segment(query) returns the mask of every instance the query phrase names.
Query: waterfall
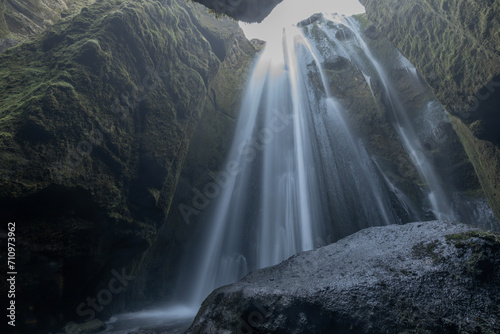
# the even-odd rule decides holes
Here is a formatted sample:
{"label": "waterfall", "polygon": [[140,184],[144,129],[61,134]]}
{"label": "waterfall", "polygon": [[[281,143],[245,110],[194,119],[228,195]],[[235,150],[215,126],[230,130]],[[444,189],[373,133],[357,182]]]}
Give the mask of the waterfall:
{"label": "waterfall", "polygon": [[[389,113],[389,119],[402,145],[417,171],[423,183],[421,189],[424,193],[433,218],[444,220],[457,220],[490,229],[495,229],[495,217],[483,198],[465,198],[456,192],[453,184],[444,185],[442,179],[433,162],[427,153],[431,149],[439,146],[451,138],[440,129],[447,127],[451,130],[451,125],[444,108],[427,90],[415,67],[394,47],[385,50],[385,54],[377,54],[369,47],[360,22],[353,17],[334,14],[324,16],[324,20],[318,23],[322,35],[314,38],[316,43],[321,46],[328,45],[328,51],[348,58],[362,73],[370,89],[373,99],[377,100],[373,87],[373,80],[379,83],[380,88],[385,107]],[[399,70],[406,75],[406,81],[410,83],[413,91],[423,96],[421,107],[409,106],[403,103],[401,94],[398,90],[396,81],[391,77],[391,71]],[[392,184],[386,174],[384,178],[392,193],[396,195],[402,205],[411,205],[407,195]],[[406,211],[418,215],[415,207],[407,207]],[[341,38],[335,33],[342,31]],[[383,175],[388,173],[381,170]]]}
{"label": "waterfall", "polygon": [[[364,40],[359,25],[351,18],[331,16],[315,24],[316,31],[293,27],[283,30],[282,39],[268,41],[255,63],[243,98],[235,133],[225,166],[213,176],[222,189],[213,193],[211,205],[203,216],[203,231],[180,273],[175,300],[196,310],[209,293],[217,287],[237,281],[251,271],[277,264],[293,255],[337,240],[364,228],[424,219],[421,212],[431,212],[426,219],[478,218],[488,220],[493,216],[486,204],[460,199],[444,189],[441,179],[432,162],[424,153],[423,134],[441,123],[449,124],[443,108],[430,97],[419,112],[422,119],[415,118],[401,100],[389,73]],[[374,108],[382,101],[391,124],[408,162],[413,165],[420,179],[423,203],[410,199],[414,194],[407,193],[391,180],[391,172],[384,169],[376,156],[371,156],[360,138],[353,133],[346,116],[350,111],[330,90],[330,82],[323,65],[332,59],[345,58],[360,71],[367,84]],[[391,62],[398,62],[417,91],[425,89],[413,66],[394,49]],[[469,205],[474,213],[464,218],[463,210],[455,210],[458,200]],[[373,85],[374,79],[378,81],[377,93]],[[418,209],[416,203],[427,207]]]}
{"label": "waterfall", "polygon": [[401,223],[396,211],[407,210],[408,205],[391,200],[391,190],[361,141],[353,135],[345,119],[345,108],[330,92],[327,78],[322,68],[322,56],[297,27],[285,30],[281,40],[269,41],[254,65],[242,104],[232,145],[226,163],[234,173],[220,172],[225,184],[204,221],[205,228],[201,242],[189,261],[190,267],[181,273],[177,299],[196,308],[215,287],[234,282],[250,271],[276,264],[299,252],[306,251],[325,244],[370,226]]}
{"label": "waterfall", "polygon": [[[330,21],[336,23],[354,33],[354,42],[344,43],[337,38],[329,29],[324,30],[329,39],[344,52],[365,74],[366,80],[371,79],[370,74],[381,82],[387,103],[386,105],[392,114],[393,124],[399,139],[420,175],[426,186],[427,197],[433,213],[437,219],[445,220],[456,219],[455,213],[453,212],[451,200],[444,190],[437,174],[432,164],[427,157],[423,154],[424,150],[421,144],[421,140],[417,135],[413,124],[408,117],[406,108],[400,100],[396,90],[393,85],[386,70],[372,52],[362,37],[360,28],[356,21],[351,17],[347,17],[334,15],[329,17]],[[413,80],[420,84],[416,76]],[[400,56],[403,61],[407,60]]]}
{"label": "waterfall", "polygon": [[[168,312],[156,314],[155,318],[167,318],[171,321],[188,320],[194,317],[202,302],[215,288],[235,282],[252,271],[277,264],[295,254],[331,243],[367,227],[437,219],[444,220],[457,220],[490,229],[497,229],[495,218],[484,198],[470,198],[462,192],[456,192],[453,184],[444,185],[442,173],[428,153],[450,138],[439,131],[451,126],[444,109],[427,90],[415,67],[394,48],[388,48],[382,56],[367,39],[357,19],[336,15],[327,15],[303,27],[286,28],[278,39],[270,40],[257,58],[251,71],[239,113],[234,135],[225,163],[217,173],[209,173],[215,183],[206,185],[205,194],[210,200],[198,217],[199,233],[193,236],[184,259]],[[376,154],[364,137],[354,130],[353,121],[357,111],[336,93],[334,85],[344,85],[341,81],[332,80],[331,72],[341,72],[347,68],[357,74],[366,98],[374,114],[384,114],[383,122],[392,131],[387,139],[397,147],[395,155],[404,155],[403,159],[416,171],[410,175],[397,169],[398,161],[387,162],[393,155]],[[393,76],[394,69],[406,77],[405,82],[411,85],[419,103],[409,106]],[[129,323],[135,323],[142,314],[123,316]],[[328,68],[336,61],[344,67],[339,70]]]}

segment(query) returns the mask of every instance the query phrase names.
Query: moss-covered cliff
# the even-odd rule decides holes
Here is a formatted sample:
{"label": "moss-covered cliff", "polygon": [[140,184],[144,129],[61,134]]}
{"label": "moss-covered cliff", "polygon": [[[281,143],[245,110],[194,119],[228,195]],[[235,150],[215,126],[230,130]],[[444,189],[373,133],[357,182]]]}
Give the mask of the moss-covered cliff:
{"label": "moss-covered cliff", "polygon": [[[63,18],[67,18],[79,12],[80,9],[89,5],[95,2],[95,0],[0,0],[0,53],[17,44],[21,41],[25,41],[39,34],[59,20]],[[248,22],[260,22],[283,0],[193,0],[209,8],[211,12],[218,16],[224,16]]]}
{"label": "moss-covered cliff", "polygon": [[500,1],[442,0],[421,0],[404,2],[393,0],[362,0],[369,17],[377,26],[417,68],[438,98],[454,116],[452,120],[459,136],[478,175],[489,202],[497,217],[500,217],[500,130],[500,114],[497,109],[500,104],[500,18]]}
{"label": "moss-covered cliff", "polygon": [[[202,6],[179,0],[151,1],[99,0],[73,17],[59,22],[31,41],[10,49],[0,56],[0,151],[0,209],[2,221],[16,221],[20,246],[18,267],[26,274],[19,281],[19,324],[43,328],[52,328],[68,320],[85,320],[89,315],[76,308],[90,296],[94,296],[118,273],[139,277],[145,253],[155,245],[158,232],[166,219],[191,138],[205,110],[221,110],[237,103],[238,91],[231,92],[244,78],[240,75],[257,51],[243,36],[236,23],[229,20],[218,21]],[[113,303],[99,311],[94,317],[104,318],[117,306]],[[138,279],[131,285],[140,295],[145,287]]]}

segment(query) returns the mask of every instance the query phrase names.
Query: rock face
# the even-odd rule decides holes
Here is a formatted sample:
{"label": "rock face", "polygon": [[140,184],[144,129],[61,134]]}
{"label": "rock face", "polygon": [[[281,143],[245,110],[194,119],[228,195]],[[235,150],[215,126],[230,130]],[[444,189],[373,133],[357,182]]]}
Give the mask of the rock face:
{"label": "rock face", "polygon": [[454,0],[445,1],[431,0],[422,0],[401,2],[396,0],[362,0],[361,3],[365,5],[368,16],[377,26],[417,68],[426,81],[432,88],[436,96],[453,116],[450,117],[458,134],[477,173],[490,205],[499,219],[500,215],[500,124],[500,114],[497,109],[500,104],[500,24],[498,19],[500,12],[500,2],[484,0],[480,1]]}
{"label": "rock face", "polygon": [[[82,9],[80,14],[59,22],[31,41],[8,50],[0,56],[0,150],[0,216],[3,221],[16,221],[19,235],[19,270],[27,274],[19,282],[19,324],[48,329],[72,319],[80,321],[96,317],[104,319],[117,307],[117,301],[132,293],[143,296],[146,284],[137,273],[144,271],[144,258],[155,246],[158,233],[166,219],[191,138],[205,109],[216,113],[239,100],[237,87],[243,84],[245,69],[257,51],[231,19],[218,20],[201,5],[174,0],[158,1],[102,0]],[[132,277],[131,282],[125,281],[123,292],[113,296],[113,303],[108,302],[96,312],[87,312],[86,298],[95,296],[117,275]],[[217,104],[207,103],[217,96]],[[222,126],[212,131],[225,131]]]}
{"label": "rock face", "polygon": [[[12,38],[16,40],[24,40],[40,33],[61,19],[76,13],[82,8],[94,3],[97,0],[0,0],[0,40],[7,38]],[[209,8],[215,13],[219,15],[223,15],[248,22],[260,22],[283,0],[194,0],[197,2]]]}
{"label": "rock face", "polygon": [[217,13],[226,15],[235,19],[250,22],[261,22],[274,8],[278,4],[283,0],[195,0],[211,9]]}
{"label": "rock face", "polygon": [[[75,13],[83,7],[92,4],[96,0],[55,0],[51,1],[43,0],[34,0],[30,1],[22,0],[0,0],[0,41],[7,38],[19,41],[25,40],[38,34],[45,30],[46,28],[51,26],[62,18]],[[0,45],[0,52],[3,51]]]}
{"label": "rock face", "polygon": [[368,228],[328,246],[294,256],[278,265],[249,274],[239,282],[215,290],[204,302],[194,322],[186,333],[417,333],[497,333],[500,329],[500,235],[471,230],[468,226],[452,222],[434,221],[430,222]]}

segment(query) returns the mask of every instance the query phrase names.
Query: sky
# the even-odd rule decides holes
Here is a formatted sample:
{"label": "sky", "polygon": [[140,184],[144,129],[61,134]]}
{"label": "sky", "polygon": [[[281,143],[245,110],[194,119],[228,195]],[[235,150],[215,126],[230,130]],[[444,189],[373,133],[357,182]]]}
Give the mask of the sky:
{"label": "sky", "polygon": [[240,21],[240,25],[244,31],[247,38],[250,39],[256,38],[261,40],[268,41],[270,36],[281,33],[283,27],[289,26],[309,17],[313,14],[318,12],[335,13],[350,15],[361,13],[365,11],[363,6],[356,0],[283,0],[270,14],[265,20],[257,24],[247,24]]}

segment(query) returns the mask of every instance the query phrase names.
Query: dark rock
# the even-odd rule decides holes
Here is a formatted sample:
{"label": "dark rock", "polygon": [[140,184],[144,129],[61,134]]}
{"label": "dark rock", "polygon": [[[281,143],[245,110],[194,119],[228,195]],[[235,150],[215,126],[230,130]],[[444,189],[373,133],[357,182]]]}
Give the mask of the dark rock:
{"label": "dark rock", "polygon": [[[154,275],[150,266],[160,267],[152,255],[162,226],[166,220],[192,136],[200,123],[212,121],[212,117],[201,118],[209,108],[212,114],[235,113],[246,72],[257,50],[244,36],[237,23],[229,19],[217,19],[203,6],[181,0],[154,1],[138,0],[109,0],[97,2],[77,14],[48,27],[44,33],[0,55],[0,100],[6,101],[0,105],[0,217],[2,221],[17,221],[23,253],[19,253],[18,270],[30,274],[17,282],[16,301],[25,308],[19,308],[19,332],[32,324],[41,332],[55,331],[67,322],[85,322],[90,315],[77,311],[78,306],[104,289],[118,271],[135,278],[93,316],[102,321],[124,306],[124,300],[142,303],[166,296],[169,291],[164,280]],[[213,130],[223,144],[233,123],[220,121]],[[168,268],[177,255],[173,249],[160,248],[162,267]],[[220,160],[224,155],[215,146],[210,152]],[[197,149],[208,151],[204,141]],[[201,160],[202,167],[208,169],[206,160]],[[216,96],[217,108],[210,100]]]}
{"label": "dark rock", "polygon": [[375,40],[379,39],[381,36],[380,32],[379,31],[376,27],[375,25],[370,25],[365,31],[365,35],[369,38]]}
{"label": "dark rock", "polygon": [[340,56],[336,56],[326,60],[323,64],[323,67],[328,70],[341,71],[347,69],[351,64],[350,60],[344,57]]}
{"label": "dark rock", "polygon": [[70,0],[52,1],[48,5],[46,1],[40,0],[22,1],[24,0],[2,0],[0,3],[0,39],[6,37],[12,37],[17,40],[23,41],[34,36],[38,35],[61,19],[75,13],[80,9],[95,2],[95,0]]}
{"label": "dark rock", "polygon": [[205,300],[194,322],[186,333],[348,333],[464,333],[468,332],[497,333],[500,328],[500,235],[473,230],[468,226],[453,222],[434,221],[430,222],[368,228],[328,246],[294,256],[278,265],[251,273],[237,283],[217,289]]}
{"label": "dark rock", "polygon": [[252,39],[250,42],[257,48],[261,49],[262,48],[263,48],[266,42],[258,39]]}
{"label": "dark rock", "polygon": [[486,138],[484,124],[481,120],[478,120],[469,125],[469,128],[472,134],[477,138],[481,140],[487,139]]}
{"label": "dark rock", "polygon": [[283,0],[194,0],[200,3],[211,9],[217,13],[226,15],[235,19],[247,22],[261,22],[274,8],[278,4]]}
{"label": "dark rock", "polygon": [[106,324],[100,320],[99,319],[95,319],[81,324],[69,325],[66,326],[65,331],[68,334],[73,334],[77,333],[84,334],[97,333],[102,331],[106,329]]}

